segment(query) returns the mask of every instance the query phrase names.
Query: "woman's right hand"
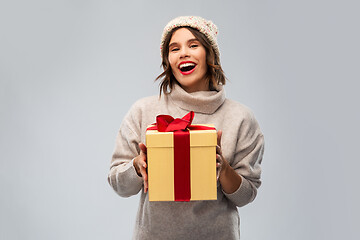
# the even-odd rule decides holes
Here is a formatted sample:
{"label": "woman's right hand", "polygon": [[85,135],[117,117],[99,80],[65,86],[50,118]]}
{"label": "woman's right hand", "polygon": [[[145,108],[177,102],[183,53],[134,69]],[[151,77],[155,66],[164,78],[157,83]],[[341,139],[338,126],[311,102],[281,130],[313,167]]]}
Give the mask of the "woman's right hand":
{"label": "woman's right hand", "polygon": [[148,185],[147,166],[147,150],[146,146],[142,143],[139,143],[140,153],[134,160],[133,163],[134,166],[138,175],[142,177],[144,182],[144,193],[146,193],[148,189]]}

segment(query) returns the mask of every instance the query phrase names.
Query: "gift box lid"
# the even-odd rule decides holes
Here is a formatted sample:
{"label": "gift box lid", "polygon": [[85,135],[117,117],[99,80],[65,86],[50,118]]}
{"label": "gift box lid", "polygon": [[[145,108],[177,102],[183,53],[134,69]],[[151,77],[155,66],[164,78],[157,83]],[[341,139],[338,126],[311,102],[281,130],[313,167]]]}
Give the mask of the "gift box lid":
{"label": "gift box lid", "polygon": [[[190,130],[190,147],[217,146],[217,137],[216,130]],[[148,148],[165,147],[174,147],[173,140],[173,132],[159,132],[156,130],[146,130],[146,144]],[[213,125],[207,124],[193,124],[193,126],[201,126],[214,127]]]}

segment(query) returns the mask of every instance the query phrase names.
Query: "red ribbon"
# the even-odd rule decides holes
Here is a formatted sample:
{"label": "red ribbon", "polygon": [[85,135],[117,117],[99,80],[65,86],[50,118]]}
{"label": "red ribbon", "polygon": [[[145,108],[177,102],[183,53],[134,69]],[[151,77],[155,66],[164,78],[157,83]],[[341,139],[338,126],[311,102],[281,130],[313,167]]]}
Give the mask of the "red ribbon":
{"label": "red ribbon", "polygon": [[215,128],[203,126],[192,126],[191,124],[194,117],[194,113],[195,112],[191,111],[182,118],[178,118],[174,119],[171,115],[158,115],[156,118],[156,124],[155,124],[146,130],[157,130],[160,132],[174,132],[174,177],[175,201],[190,201],[191,197],[191,191],[190,187],[191,183],[190,176],[190,135],[189,130],[214,130]]}

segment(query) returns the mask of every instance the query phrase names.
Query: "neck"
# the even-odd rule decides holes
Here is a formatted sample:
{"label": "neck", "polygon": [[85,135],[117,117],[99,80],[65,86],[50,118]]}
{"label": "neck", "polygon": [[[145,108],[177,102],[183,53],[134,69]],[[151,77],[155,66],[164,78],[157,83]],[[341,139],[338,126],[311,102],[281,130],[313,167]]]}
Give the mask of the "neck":
{"label": "neck", "polygon": [[210,89],[209,83],[208,79],[206,79],[200,82],[202,83],[195,86],[184,86],[180,84],[179,85],[188,93],[192,93],[200,91],[209,91]]}

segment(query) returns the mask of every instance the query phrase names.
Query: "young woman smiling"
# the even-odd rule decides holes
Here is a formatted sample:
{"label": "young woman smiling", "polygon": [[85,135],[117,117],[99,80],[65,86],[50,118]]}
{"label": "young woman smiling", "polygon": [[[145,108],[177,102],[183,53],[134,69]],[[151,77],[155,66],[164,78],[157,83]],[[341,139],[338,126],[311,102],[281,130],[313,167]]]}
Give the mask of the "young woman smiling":
{"label": "young woman smiling", "polygon": [[195,37],[187,28],[180,28],[173,33],[170,41],[168,58],[174,77],[186,92],[190,93],[198,91],[205,91],[209,90],[209,82],[206,77],[207,69],[206,56],[206,52],[205,48]]}
{"label": "young woman smiling", "polygon": [[[260,185],[261,164],[264,148],[264,138],[259,126],[251,110],[245,106],[232,100],[226,99],[223,87],[225,83],[225,77],[221,67],[219,58],[220,54],[216,38],[218,32],[216,26],[211,22],[200,17],[187,16],[176,18],[169,22],[163,32],[161,43],[162,64],[164,71],[156,80],[161,80],[160,89],[160,97],[154,96],[141,99],[132,106],[122,123],[117,137],[108,178],[109,183],[120,196],[127,197],[137,194],[142,188],[133,239],[240,239],[240,221],[237,207],[241,207],[253,201]],[[218,174],[217,200],[211,201],[169,202],[149,202],[147,193],[148,185],[147,178],[146,147],[143,143],[147,126],[155,121],[156,115],[165,114],[180,118],[190,111],[194,111],[196,116],[193,123],[206,123],[213,124],[218,130],[217,162]]]}

